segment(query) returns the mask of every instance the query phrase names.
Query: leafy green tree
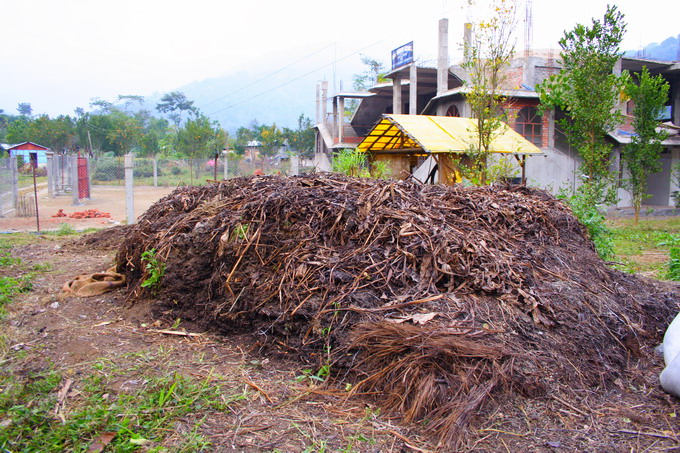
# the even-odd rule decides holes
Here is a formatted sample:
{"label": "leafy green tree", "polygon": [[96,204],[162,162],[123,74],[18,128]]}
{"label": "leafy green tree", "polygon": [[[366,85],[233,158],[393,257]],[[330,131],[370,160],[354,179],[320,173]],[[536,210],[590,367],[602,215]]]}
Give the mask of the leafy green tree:
{"label": "leafy green tree", "polygon": [[[139,144],[140,150],[140,156],[153,156],[159,153],[163,144],[163,138],[170,135],[169,124],[168,120],[161,118],[156,118],[150,115],[146,120],[142,122],[143,126],[143,133]],[[143,111],[142,113],[147,113],[149,112]]]}
{"label": "leafy green tree", "polygon": [[246,147],[248,142],[254,140],[255,134],[251,129],[242,126],[237,129],[235,139],[233,144],[235,152],[239,155],[244,155]]}
{"label": "leafy green tree", "polygon": [[260,129],[260,137],[261,146],[260,151],[262,156],[270,157],[276,154],[283,140],[283,136],[281,130],[274,123],[270,126],[262,126]]}
{"label": "leafy green tree", "polygon": [[137,103],[141,105],[144,101],[144,97],[137,95],[117,95],[117,102],[123,102],[124,106],[124,111],[127,112],[130,107],[135,103]]}
{"label": "leafy green tree", "polygon": [[559,122],[572,146],[577,149],[582,160],[580,171],[581,183],[576,192],[566,198],[576,216],[586,227],[600,256],[604,259],[610,256],[612,252],[610,231],[604,223],[604,215],[598,207],[601,203],[612,203],[617,199],[612,175],[609,170],[609,157],[613,146],[606,141],[606,134],[620,124],[623,115],[616,107],[628,79],[627,72],[619,75],[614,72],[615,65],[620,56],[619,49],[626,27],[622,15],[615,6],[608,6],[602,21],[593,19],[590,28],[579,23],[559,41],[561,47],[562,70],[536,86],[543,108],[562,108],[569,117]]}
{"label": "leafy green tree", "polygon": [[17,109],[17,110],[21,116],[31,117],[32,115],[32,108],[30,103],[19,103]]}
{"label": "leafy green tree", "polygon": [[364,71],[353,76],[353,88],[358,91],[365,90],[373,86],[378,83],[385,82],[388,80],[384,77],[386,71],[384,63],[363,54],[360,56],[361,62],[365,67]]}
{"label": "leafy green tree", "polygon": [[626,93],[633,102],[633,126],[636,133],[631,139],[630,143],[624,147],[623,158],[630,176],[624,180],[624,187],[631,192],[636,224],[638,223],[642,200],[651,196],[646,193],[648,175],[661,170],[660,155],[663,149],[661,142],[668,136],[665,132],[657,130],[660,118],[668,98],[669,85],[661,75],[651,76],[646,66],[644,66],[639,76],[639,80],[637,84],[632,81],[626,86]]}
{"label": "leafy green tree", "polygon": [[559,123],[565,131],[570,144],[576,148],[582,158],[580,196],[586,197],[585,204],[593,206],[603,202],[609,203],[614,202],[616,195],[611,184],[611,175],[609,171],[609,157],[613,146],[606,141],[606,134],[621,123],[622,113],[616,108],[627,81],[626,74],[618,75],[613,70],[620,56],[619,47],[627,25],[623,21],[623,14],[618,11],[616,6],[608,6],[602,21],[593,19],[590,28],[579,23],[559,41],[561,48],[562,70],[536,87],[544,108],[558,107],[567,112],[569,117]]}
{"label": "leafy green tree", "polygon": [[298,126],[296,130],[284,128],[283,133],[283,137],[287,140],[289,145],[292,150],[297,152],[301,156],[305,158],[309,158],[313,157],[315,142],[315,134],[313,128],[313,124],[310,118],[306,117],[303,113],[298,118]]}
{"label": "leafy green tree", "polygon": [[175,91],[164,94],[156,107],[157,111],[168,114],[174,122],[178,129],[182,120],[182,114],[185,112],[198,116],[199,112],[197,108],[193,105],[195,101],[189,101],[184,93],[178,91]]}
{"label": "leafy green tree", "polygon": [[197,159],[210,157],[224,148],[226,141],[226,135],[216,122],[212,122],[204,115],[199,114],[196,118],[188,119],[183,128],[179,129],[177,133],[177,149],[190,158],[190,172],[191,184],[193,184],[194,172],[194,166]]}
{"label": "leafy green tree", "polygon": [[136,118],[129,116],[119,110],[115,110],[108,115],[110,120],[110,126],[106,138],[112,146],[115,155],[120,156],[130,152],[133,148],[138,146],[142,136],[142,126]]}
{"label": "leafy green tree", "polygon": [[108,113],[110,112],[115,108],[112,102],[101,99],[102,98],[95,97],[90,100],[90,107],[98,109],[100,113]]}
{"label": "leafy green tree", "polygon": [[50,119],[48,115],[41,115],[35,118],[30,118],[23,116],[19,120],[12,122],[8,130],[7,137],[8,141],[15,143],[30,141],[48,147],[56,152],[62,152],[66,149],[72,148],[75,143],[76,137],[75,125],[72,119],[68,116],[62,115],[54,119]]}
{"label": "leafy green tree", "polygon": [[[353,75],[352,88],[357,91],[364,91],[377,84],[389,81],[385,78],[386,70],[384,63],[368,56],[360,54],[361,62],[364,66],[364,70],[361,72]],[[345,103],[345,111],[344,113],[346,117],[351,117],[358,107],[359,103],[357,99],[348,99]]]}
{"label": "leafy green tree", "polygon": [[496,0],[492,5],[492,15],[487,19],[471,25],[471,39],[464,47],[465,61],[462,66],[469,75],[465,82],[467,88],[466,99],[471,108],[472,116],[476,121],[474,131],[478,141],[468,152],[468,164],[460,166],[462,172],[469,179],[479,184],[486,184],[488,179],[487,157],[492,144],[505,117],[502,107],[506,100],[502,93],[502,89],[507,79],[507,69],[514,52],[514,42],[511,37],[515,27],[515,5],[509,0]]}

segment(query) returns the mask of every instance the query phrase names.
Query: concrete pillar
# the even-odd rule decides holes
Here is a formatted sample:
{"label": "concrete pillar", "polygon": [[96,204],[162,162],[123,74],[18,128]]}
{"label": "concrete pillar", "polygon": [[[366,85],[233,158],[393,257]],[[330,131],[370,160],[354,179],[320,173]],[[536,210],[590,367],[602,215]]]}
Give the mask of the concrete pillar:
{"label": "concrete pillar", "polygon": [[47,162],[46,163],[47,176],[48,196],[53,198],[54,194],[54,172],[53,168],[54,164],[53,159],[53,155],[47,153],[46,158]]}
{"label": "concrete pillar", "polygon": [[317,83],[316,88],[316,108],[315,112],[316,120],[316,124],[318,124],[322,122],[320,116],[321,118],[321,88],[320,83]]}
{"label": "concrete pillar", "polygon": [[437,93],[438,95],[448,90],[448,77],[449,65],[448,42],[448,18],[442,18],[439,22],[439,36],[438,55],[437,78]]}
{"label": "concrete pillar", "polygon": [[156,187],[158,186],[158,179],[157,164],[158,164],[156,155],[154,155],[153,158],[153,186]]}
{"label": "concrete pillar", "polygon": [[79,198],[79,192],[78,169],[78,161],[77,154],[70,154],[69,157],[69,164],[71,179],[72,202],[72,206],[77,206],[81,205]]}
{"label": "concrete pillar", "polygon": [[395,74],[393,81],[393,114],[402,114],[402,101],[401,78],[401,74]]}
{"label": "concrete pillar", "polygon": [[338,101],[339,104],[338,109],[338,142],[341,143],[343,142],[344,116],[344,98],[339,96]]}
{"label": "concrete pillar", "polygon": [[417,67],[416,62],[412,63],[410,68],[409,83],[409,115],[418,115],[417,100]]}
{"label": "concrete pillar", "polygon": [[294,154],[290,156],[291,168],[290,173],[291,171],[291,175],[296,176],[300,175],[299,174],[299,156],[296,154]]}
{"label": "concrete pillar", "polygon": [[326,118],[327,116],[327,107],[328,85],[328,81],[323,81],[321,85],[321,114],[320,123],[324,123],[328,120]]}
{"label": "concrete pillar", "polygon": [[[680,78],[675,80],[675,88],[671,87],[670,93],[673,97],[672,102],[672,121],[675,126],[680,126]],[[680,45],[679,47],[679,54],[680,52]]]}
{"label": "concrete pillar", "polygon": [[332,132],[332,136],[334,142],[337,137],[338,137],[338,108],[337,97],[333,97],[333,111]]}
{"label": "concrete pillar", "polygon": [[18,169],[18,164],[16,155],[11,155],[10,158],[11,185],[12,189],[12,208],[16,210],[18,205],[19,192],[18,177],[19,174]]}
{"label": "concrete pillar", "polygon": [[[438,55],[437,78],[437,96],[448,90],[449,55],[448,54],[448,18],[444,18],[439,20],[439,36]],[[443,116],[446,114],[446,107],[440,103],[437,107],[437,116]]]}
{"label": "concrete pillar", "polygon": [[226,180],[228,179],[229,160],[229,153],[228,151],[223,153],[223,161],[224,163],[223,168],[224,172],[223,179]]}
{"label": "concrete pillar", "polygon": [[132,154],[126,154],[124,158],[125,187],[126,212],[127,224],[132,224],[135,222],[134,207],[134,188],[133,171],[134,163]]}

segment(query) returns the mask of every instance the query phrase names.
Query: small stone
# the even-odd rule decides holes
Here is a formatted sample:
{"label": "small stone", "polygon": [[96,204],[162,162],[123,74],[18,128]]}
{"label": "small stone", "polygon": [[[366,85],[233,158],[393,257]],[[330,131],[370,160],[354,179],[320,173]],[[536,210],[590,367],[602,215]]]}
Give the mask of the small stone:
{"label": "small stone", "polygon": [[52,302],[54,303],[50,304],[50,308],[55,309],[59,307],[59,302]]}

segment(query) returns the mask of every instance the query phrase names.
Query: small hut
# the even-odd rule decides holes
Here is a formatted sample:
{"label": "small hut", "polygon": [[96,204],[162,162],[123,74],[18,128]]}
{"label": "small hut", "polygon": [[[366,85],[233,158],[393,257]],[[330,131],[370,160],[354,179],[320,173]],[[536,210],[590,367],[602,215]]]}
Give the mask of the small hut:
{"label": "small hut", "polygon": [[[477,143],[476,120],[472,118],[414,115],[385,114],[358,146],[357,150],[368,153],[372,162],[386,162],[393,178],[398,179],[406,179],[416,171],[425,177],[416,177],[423,182],[427,180],[451,185],[462,180],[458,163]],[[527,156],[544,154],[541,150],[502,122],[492,142],[490,152],[511,155],[516,159],[522,171],[522,182],[525,183],[525,165]]]}

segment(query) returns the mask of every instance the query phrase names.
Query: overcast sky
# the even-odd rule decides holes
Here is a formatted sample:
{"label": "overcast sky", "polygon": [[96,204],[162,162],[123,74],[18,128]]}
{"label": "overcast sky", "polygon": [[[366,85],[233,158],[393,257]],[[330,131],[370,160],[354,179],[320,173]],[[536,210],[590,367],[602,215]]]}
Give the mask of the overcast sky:
{"label": "overcast sky", "polygon": [[[360,53],[388,62],[390,50],[413,39],[416,58],[424,61],[436,58],[437,22],[442,16],[450,19],[450,51],[453,61],[460,52],[463,23],[476,13],[462,0],[393,0],[386,2],[363,0],[299,0],[294,1],[252,0],[115,0],[0,0],[2,35],[0,43],[0,108],[15,115],[18,102],[30,102],[35,113],[72,114],[75,107],[88,107],[89,98],[97,97],[112,100],[119,94],[147,95],[171,90],[193,81],[224,75],[253,66],[253,60],[270,62],[256,68],[263,76],[315,52],[329,64],[318,71],[317,80],[333,78],[333,61],[338,60],[336,68],[357,60]],[[628,26],[622,49],[634,49],[679,34],[680,1],[675,0],[620,0],[616,3],[625,15]],[[536,48],[557,47],[557,40],[577,23],[590,23],[592,17],[601,18],[606,8],[607,0],[533,0],[533,41]],[[524,0],[518,0],[518,48],[523,49]],[[289,70],[294,75],[295,64]]]}

